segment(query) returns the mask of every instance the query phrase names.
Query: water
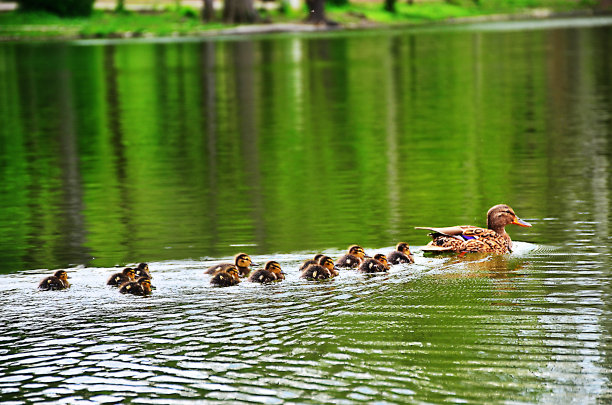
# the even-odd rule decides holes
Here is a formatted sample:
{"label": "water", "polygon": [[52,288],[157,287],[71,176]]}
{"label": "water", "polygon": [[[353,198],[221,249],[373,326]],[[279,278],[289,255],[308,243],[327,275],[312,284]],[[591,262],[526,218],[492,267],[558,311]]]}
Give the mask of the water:
{"label": "water", "polygon": [[[610,253],[610,152],[612,96],[611,19],[591,19],[549,23],[479,25],[436,30],[346,33],[322,36],[281,36],[212,41],[104,43],[98,42],[0,44],[0,389],[1,403],[361,403],[608,403],[612,401]],[[413,226],[465,224],[483,225],[487,208],[499,202],[509,203],[533,228],[507,228],[515,243],[514,253],[502,256],[430,257],[419,251],[428,236]],[[387,252],[401,239],[414,246],[416,264],[393,267],[387,275],[368,277],[347,270],[332,282],[314,283],[299,279],[297,270],[302,261],[321,251],[338,258],[350,243],[361,243],[368,253]],[[245,250],[260,264],[275,258],[287,273],[285,282],[263,286],[245,282],[230,288],[211,288],[203,270]],[[103,284],[120,266],[149,261],[155,289],[151,298],[123,296]],[[58,268],[68,268],[73,288],[59,292],[38,292],[37,282]]]}

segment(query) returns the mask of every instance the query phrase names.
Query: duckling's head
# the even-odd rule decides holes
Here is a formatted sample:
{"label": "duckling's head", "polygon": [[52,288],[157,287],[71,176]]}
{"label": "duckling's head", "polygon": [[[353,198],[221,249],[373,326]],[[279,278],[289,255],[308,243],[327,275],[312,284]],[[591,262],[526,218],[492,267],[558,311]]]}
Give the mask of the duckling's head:
{"label": "duckling's head", "polygon": [[140,277],[137,281],[141,286],[142,287],[145,294],[150,294],[152,290],[151,286],[151,282],[150,278],[146,277]]}
{"label": "duckling's head", "polygon": [[356,256],[362,259],[364,259],[366,255],[364,250],[361,246],[357,245],[353,245],[349,247],[349,254]]}
{"label": "duckling's head", "polygon": [[252,263],[252,261],[249,255],[244,253],[239,253],[239,254],[235,256],[235,266],[244,268],[249,267]]}
{"label": "duckling's head", "polygon": [[376,254],[373,258],[379,262],[386,268],[388,269],[389,267],[388,261],[386,255],[379,253],[380,254]]}
{"label": "duckling's head", "polygon": [[320,265],[324,267],[333,272],[335,270],[336,270],[334,261],[331,257],[323,255],[323,256],[319,258],[319,265]]}
{"label": "duckling's head", "polygon": [[487,214],[487,228],[494,230],[500,233],[503,233],[503,230],[506,225],[513,224],[518,225],[524,227],[531,227],[532,225],[520,219],[514,212],[512,208],[507,205],[503,204],[499,204],[494,206],[490,208]]}
{"label": "duckling's head", "polygon": [[63,281],[66,284],[68,284],[68,275],[66,271],[62,270],[59,270],[54,273],[55,278],[56,277]]}
{"label": "duckling's head", "polygon": [[132,268],[127,267],[121,272],[131,280],[134,280],[135,278],[135,270]]}
{"label": "duckling's head", "polygon": [[149,272],[149,268],[147,263],[140,263],[137,267],[136,269],[139,270],[147,272]]}
{"label": "duckling's head", "polygon": [[396,249],[398,251],[404,253],[408,255],[411,254],[409,244],[405,242],[401,242],[397,244]]}
{"label": "duckling's head", "polygon": [[233,265],[227,269],[226,272],[228,274],[234,279],[237,283],[240,282],[240,277],[239,272],[236,266]]}
{"label": "duckling's head", "polygon": [[277,280],[281,280],[285,278],[284,276],[285,274],[282,270],[280,265],[278,262],[274,261],[268,261],[265,265],[264,269],[274,274]]}

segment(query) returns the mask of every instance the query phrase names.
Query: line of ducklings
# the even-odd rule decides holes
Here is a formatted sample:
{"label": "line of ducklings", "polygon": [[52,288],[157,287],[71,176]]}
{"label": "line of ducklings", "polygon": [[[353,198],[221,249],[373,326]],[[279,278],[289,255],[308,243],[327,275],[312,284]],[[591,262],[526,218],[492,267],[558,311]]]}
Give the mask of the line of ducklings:
{"label": "line of ducklings", "polygon": [[[355,269],[362,273],[377,273],[389,271],[390,265],[415,263],[408,243],[401,242],[397,244],[396,249],[387,256],[380,253],[369,258],[362,247],[358,245],[350,246],[347,253],[334,262],[332,258],[322,254],[318,254],[312,259],[306,260],[300,268],[300,278],[317,281],[330,279],[338,275],[340,268]],[[259,283],[268,283],[281,281],[285,279],[285,274],[277,261],[268,261],[262,269],[252,272],[251,267],[253,263],[249,255],[245,253],[240,253],[235,256],[234,263],[221,263],[208,268],[204,273],[212,276],[210,281],[211,285],[223,287],[236,285],[244,278],[248,277],[248,281]]]}
{"label": "line of ducklings", "polygon": [[[135,268],[128,267],[121,271],[110,276],[107,282],[107,286],[117,287],[120,293],[142,296],[150,295],[152,291],[151,280],[151,276],[147,263],[141,263]],[[66,270],[58,270],[51,276],[44,278],[39,284],[39,289],[47,291],[50,290],[64,290],[70,288],[69,278]]]}

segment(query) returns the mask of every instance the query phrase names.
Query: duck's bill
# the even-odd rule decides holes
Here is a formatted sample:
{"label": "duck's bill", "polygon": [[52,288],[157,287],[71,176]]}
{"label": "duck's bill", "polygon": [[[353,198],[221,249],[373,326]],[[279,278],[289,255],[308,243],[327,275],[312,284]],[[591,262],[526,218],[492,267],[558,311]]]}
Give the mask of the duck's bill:
{"label": "duck's bill", "polygon": [[518,225],[522,227],[531,227],[533,226],[529,223],[517,217],[515,217],[513,222],[511,223],[517,225]]}

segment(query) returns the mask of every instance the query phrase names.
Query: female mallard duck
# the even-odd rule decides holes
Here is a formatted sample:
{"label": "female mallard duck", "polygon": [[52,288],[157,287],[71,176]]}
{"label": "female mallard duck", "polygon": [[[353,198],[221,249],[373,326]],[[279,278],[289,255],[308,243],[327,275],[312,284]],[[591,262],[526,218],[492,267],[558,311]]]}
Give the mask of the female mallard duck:
{"label": "female mallard duck", "polygon": [[285,273],[283,272],[279,263],[275,261],[268,261],[265,265],[264,269],[258,270],[251,274],[248,280],[251,282],[266,283],[284,280],[285,278]]}
{"label": "female mallard duck", "polygon": [[302,272],[308,267],[311,265],[316,264],[318,264],[320,258],[324,256],[323,254],[316,254],[313,259],[306,260],[301,266],[299,269],[300,272]]}
{"label": "female mallard duck", "polygon": [[345,255],[338,259],[336,263],[336,267],[345,268],[354,268],[359,267],[366,257],[364,249],[358,245],[353,245],[349,247],[348,254]]}
{"label": "female mallard duck", "polygon": [[240,277],[247,277],[251,271],[250,266],[252,265],[252,261],[249,255],[244,253],[240,253],[235,256],[234,263],[222,263],[209,267],[205,272],[205,274],[214,274],[219,271],[228,269],[233,266],[235,266],[239,273]]}
{"label": "female mallard duck", "polygon": [[224,269],[219,270],[215,273],[211,279],[210,284],[216,286],[222,287],[233,286],[239,284],[240,280],[239,271],[235,265],[231,265]]}
{"label": "female mallard duck", "polygon": [[138,278],[143,277],[147,277],[150,279],[152,279],[149,269],[149,268],[147,263],[141,263],[134,269],[135,271],[135,277]]}
{"label": "female mallard duck", "polygon": [[401,242],[397,244],[395,251],[390,253],[387,258],[389,263],[391,264],[414,263],[414,259],[410,251],[409,243]]}
{"label": "female mallard duck", "polygon": [[135,281],[135,269],[127,267],[122,272],[111,275],[107,282],[107,285],[114,286],[118,287],[127,282]]}
{"label": "female mallard duck", "polygon": [[388,269],[387,259],[385,255],[381,254],[377,254],[372,258],[367,259],[359,266],[358,271],[362,273],[373,273],[386,272]]}
{"label": "female mallard duck", "polygon": [[44,278],[39,284],[39,290],[61,290],[66,289],[70,287],[70,283],[68,281],[68,276],[66,271],[62,270],[58,270],[51,276]]}
{"label": "female mallard duck", "polygon": [[119,292],[125,294],[130,294],[140,296],[145,296],[150,295],[152,291],[151,286],[151,279],[145,276],[137,279],[137,281],[130,281],[122,284],[119,288]]}
{"label": "female mallard duck", "polygon": [[530,227],[532,225],[520,219],[508,205],[501,204],[491,207],[487,214],[487,228],[482,228],[474,226],[457,226],[441,228],[421,227],[415,229],[424,229],[432,231],[430,234],[433,240],[420,250],[432,252],[460,252],[464,253],[479,252],[502,254],[508,253],[512,251],[512,242],[510,237],[505,231],[505,226],[511,224],[518,225],[524,227]]}

